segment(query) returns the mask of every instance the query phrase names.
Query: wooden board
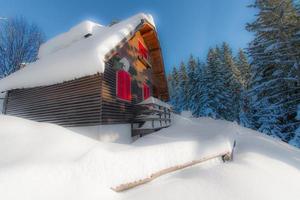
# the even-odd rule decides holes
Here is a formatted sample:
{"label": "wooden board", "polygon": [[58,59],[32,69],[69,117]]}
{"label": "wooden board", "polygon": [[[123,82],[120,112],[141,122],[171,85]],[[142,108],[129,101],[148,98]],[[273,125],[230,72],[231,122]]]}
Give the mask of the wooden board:
{"label": "wooden board", "polygon": [[48,86],[24,89],[20,89],[9,91],[8,93],[5,113],[9,115],[17,116],[41,122],[50,122],[66,126],[79,126],[96,125],[100,124],[101,118],[101,89],[102,75],[96,74],[98,75],[89,76],[59,84]]}
{"label": "wooden board", "polygon": [[224,156],[231,155],[231,152],[221,152],[223,153],[219,153],[207,156],[200,159],[185,163],[181,165],[178,165],[174,166],[155,172],[149,176],[142,179],[138,180],[132,182],[119,185],[115,187],[112,187],[111,189],[117,192],[122,192],[136,187],[147,183],[157,178],[166,174],[180,170],[203,162],[217,158],[221,158]]}

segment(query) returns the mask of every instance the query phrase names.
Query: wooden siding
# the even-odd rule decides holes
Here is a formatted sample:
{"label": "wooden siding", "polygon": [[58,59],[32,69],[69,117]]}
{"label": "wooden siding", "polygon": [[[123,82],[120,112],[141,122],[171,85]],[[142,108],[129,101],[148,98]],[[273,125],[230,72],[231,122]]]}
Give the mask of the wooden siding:
{"label": "wooden siding", "polygon": [[100,123],[101,119],[101,89],[102,75],[94,75],[92,76],[85,77],[75,80],[69,81],[64,83],[47,86],[25,89],[20,89],[9,91],[7,98],[7,101],[5,113],[9,115],[17,116],[41,122],[50,122],[66,126],[79,126],[96,125]]}
{"label": "wooden siding", "polygon": [[[111,66],[113,65],[109,62],[108,62],[104,73],[102,85],[102,94],[101,92],[102,100],[102,107],[101,111],[102,119],[102,124],[126,123],[130,123],[132,120],[135,114],[135,104],[136,98],[134,94],[136,90],[132,87],[132,92],[133,96],[132,101],[128,102],[130,101],[121,100],[116,97],[116,70]],[[133,83],[132,86],[134,85]]]}

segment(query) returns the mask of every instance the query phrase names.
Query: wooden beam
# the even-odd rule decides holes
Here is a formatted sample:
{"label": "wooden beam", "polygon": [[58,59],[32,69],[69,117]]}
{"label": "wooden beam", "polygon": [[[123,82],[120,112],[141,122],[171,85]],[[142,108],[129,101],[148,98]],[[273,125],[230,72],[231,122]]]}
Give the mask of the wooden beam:
{"label": "wooden beam", "polygon": [[149,49],[150,53],[156,52],[157,51],[161,51],[161,48],[160,47],[156,47],[158,48]]}
{"label": "wooden beam", "polygon": [[149,182],[163,175],[176,171],[204,162],[210,160],[217,158],[221,158],[226,155],[231,155],[231,153],[230,151],[226,151],[220,153],[214,154],[189,162],[185,163],[181,165],[178,165],[163,169],[159,171],[155,172],[149,176],[143,179],[138,180],[131,182],[119,185],[115,187],[110,188],[116,192],[120,192],[128,190]]}
{"label": "wooden beam", "polygon": [[155,32],[154,30],[149,30],[151,31],[148,31],[144,33],[142,33],[142,36],[145,37],[152,37],[152,35],[156,33]]}

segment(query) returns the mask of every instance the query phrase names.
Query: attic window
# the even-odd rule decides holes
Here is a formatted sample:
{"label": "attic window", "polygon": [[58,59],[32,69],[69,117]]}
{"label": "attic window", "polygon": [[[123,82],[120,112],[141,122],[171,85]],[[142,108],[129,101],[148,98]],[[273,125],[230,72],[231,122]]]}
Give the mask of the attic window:
{"label": "attic window", "polygon": [[138,41],[138,52],[140,56],[143,56],[141,57],[147,60],[148,58],[148,51],[146,47],[144,46],[142,42]]}
{"label": "attic window", "polygon": [[151,68],[151,64],[149,62],[149,54],[148,50],[141,41],[138,41],[138,58],[147,68]]}
{"label": "attic window", "polygon": [[84,38],[87,38],[93,35],[91,33],[87,33],[89,34],[84,35]]}

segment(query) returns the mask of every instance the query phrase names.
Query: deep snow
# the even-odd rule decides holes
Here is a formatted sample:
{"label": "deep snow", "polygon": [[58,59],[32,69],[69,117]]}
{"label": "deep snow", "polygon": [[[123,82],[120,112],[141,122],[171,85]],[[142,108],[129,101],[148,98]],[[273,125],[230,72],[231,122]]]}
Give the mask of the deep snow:
{"label": "deep snow", "polygon": [[[206,118],[196,119],[176,116],[174,125],[169,128],[142,138],[130,145],[102,143],[77,134],[58,126],[49,124],[33,122],[14,117],[0,116],[0,199],[7,199],[90,199],[202,199],[272,199],[298,199],[300,195],[299,185],[300,175],[300,151],[289,145],[248,129],[243,128],[234,123]],[[237,139],[237,145],[233,163],[222,163],[219,158],[163,176],[151,182],[125,192],[117,193],[110,189],[110,187],[121,182],[141,177],[154,170],[167,166],[193,159],[205,154],[224,150],[230,146],[233,138]]]}

